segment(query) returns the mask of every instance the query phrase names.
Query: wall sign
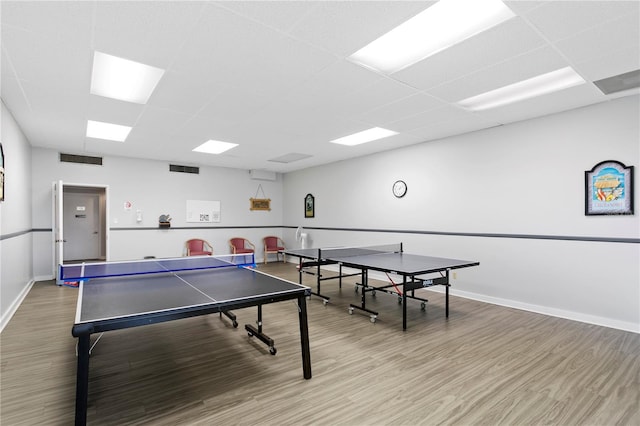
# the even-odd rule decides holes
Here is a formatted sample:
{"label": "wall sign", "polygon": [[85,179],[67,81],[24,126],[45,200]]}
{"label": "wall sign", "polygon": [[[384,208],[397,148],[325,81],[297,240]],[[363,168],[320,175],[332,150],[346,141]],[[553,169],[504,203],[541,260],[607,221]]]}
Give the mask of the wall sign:
{"label": "wall sign", "polygon": [[633,197],[633,166],[626,166],[622,163],[614,160],[607,160],[597,164],[589,171],[585,171],[585,215],[630,215],[634,214]]}
{"label": "wall sign", "polygon": [[221,212],[220,201],[186,200],[186,222],[194,223],[205,223],[220,222]]}
{"label": "wall sign", "polygon": [[305,197],[304,203],[305,207],[305,218],[312,218],[314,217],[315,207],[315,200],[313,195],[308,193]]}
{"label": "wall sign", "polygon": [[[259,183],[255,197],[255,198],[250,198],[250,211],[258,210],[265,211],[271,211],[270,204],[271,200],[267,198],[261,185]],[[261,191],[264,198],[257,198]]]}

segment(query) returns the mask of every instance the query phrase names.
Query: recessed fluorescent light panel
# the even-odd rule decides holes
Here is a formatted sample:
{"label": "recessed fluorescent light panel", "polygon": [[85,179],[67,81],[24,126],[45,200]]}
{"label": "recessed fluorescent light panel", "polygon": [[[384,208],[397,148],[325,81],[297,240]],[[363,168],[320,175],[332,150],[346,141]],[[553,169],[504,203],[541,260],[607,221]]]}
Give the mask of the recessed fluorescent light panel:
{"label": "recessed fluorescent light panel", "polygon": [[566,67],[555,71],[544,74],[465,99],[457,104],[472,111],[479,111],[494,108],[565,89],[585,83],[585,80],[570,67]]}
{"label": "recessed fluorescent light panel", "polygon": [[132,128],[128,126],[119,125],[108,123],[88,120],[87,127],[86,136],[92,138],[123,142],[126,140]]}
{"label": "recessed fluorescent light panel", "polygon": [[164,70],[133,61],[95,51],[94,57],[91,87],[91,94],[107,97],[119,100],[141,104],[146,104],[148,100],[163,74]]}
{"label": "recessed fluorescent light panel", "polygon": [[238,146],[238,144],[220,141],[210,140],[192,150],[192,151],[212,154],[219,154]]}
{"label": "recessed fluorescent light panel", "polygon": [[515,16],[513,12],[500,0],[441,0],[432,6],[372,42],[349,57],[352,61],[387,74],[393,73],[401,70],[477,34],[489,29]]}
{"label": "recessed fluorescent light panel", "polygon": [[332,143],[340,144],[350,146],[358,145],[398,134],[397,132],[386,129],[376,127],[340,138],[330,141]]}

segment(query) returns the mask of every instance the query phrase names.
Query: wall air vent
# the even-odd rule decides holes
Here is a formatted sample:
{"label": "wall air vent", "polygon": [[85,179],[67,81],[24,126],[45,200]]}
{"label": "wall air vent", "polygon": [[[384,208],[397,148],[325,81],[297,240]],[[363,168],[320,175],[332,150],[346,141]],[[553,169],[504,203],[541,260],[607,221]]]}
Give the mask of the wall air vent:
{"label": "wall air vent", "polygon": [[95,157],[91,156],[79,155],[60,153],[59,156],[60,162],[77,163],[82,164],[103,165],[103,157]]}
{"label": "wall air vent", "polygon": [[172,172],[188,173],[193,174],[199,174],[199,167],[198,167],[179,165],[170,164],[168,169]]}

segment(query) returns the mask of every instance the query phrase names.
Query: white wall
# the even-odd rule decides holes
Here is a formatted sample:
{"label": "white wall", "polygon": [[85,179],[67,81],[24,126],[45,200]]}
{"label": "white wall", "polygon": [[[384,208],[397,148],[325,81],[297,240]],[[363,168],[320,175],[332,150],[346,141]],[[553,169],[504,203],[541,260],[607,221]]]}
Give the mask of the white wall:
{"label": "white wall", "polygon": [[0,330],[2,330],[15,311],[33,283],[32,267],[31,200],[31,151],[29,143],[5,105],[1,102],[1,118],[0,137],[5,157],[5,201],[0,202],[0,257]]}
{"label": "white wall", "polygon": [[[207,167],[200,167],[200,175],[169,172],[169,163],[165,162],[117,157],[104,157],[103,166],[68,163],[60,163],[57,151],[39,148],[33,148],[33,227],[47,230],[33,234],[36,249],[34,271],[37,277],[51,276],[53,260],[52,225],[52,182],[60,179],[67,184],[108,185],[109,221],[110,227],[109,260],[138,259],[146,256],[169,257],[182,255],[185,241],[191,238],[204,238],[213,245],[215,254],[229,253],[228,239],[235,236],[248,237],[256,246],[256,257],[261,261],[262,253],[262,238],[267,235],[281,235],[282,217],[282,177],[277,175],[276,181],[252,180],[248,170]],[[206,224],[186,222],[186,200],[221,201],[221,222]],[[271,211],[249,211],[251,198],[263,198],[263,191],[266,198],[271,198]],[[158,219],[161,214],[168,214],[172,217],[171,229],[158,229]],[[141,223],[136,223],[136,212],[139,208],[144,215]],[[126,201],[132,202],[132,208],[128,211],[123,207]],[[259,184],[263,188],[256,197]]]}
{"label": "white wall", "polygon": [[[388,243],[403,241],[407,252],[479,260],[480,267],[460,271],[453,290],[459,295],[549,314],[640,332],[640,243],[638,183],[634,187],[636,214],[632,216],[584,216],[584,172],[603,160],[617,160],[636,167],[636,182],[640,160],[639,97],[633,96],[540,118],[287,174],[284,178],[284,224],[291,226],[305,225],[315,246]],[[628,238],[636,242],[622,243],[472,236],[468,234],[513,234],[530,236]],[[392,182],[402,178],[410,187],[405,198],[397,199],[391,193]],[[304,219],[303,199],[308,192],[315,196],[315,218]],[[406,233],[339,231],[308,229],[315,227],[416,231]],[[292,228],[285,233],[287,245],[295,245]],[[428,232],[459,233],[468,235],[435,235]]]}

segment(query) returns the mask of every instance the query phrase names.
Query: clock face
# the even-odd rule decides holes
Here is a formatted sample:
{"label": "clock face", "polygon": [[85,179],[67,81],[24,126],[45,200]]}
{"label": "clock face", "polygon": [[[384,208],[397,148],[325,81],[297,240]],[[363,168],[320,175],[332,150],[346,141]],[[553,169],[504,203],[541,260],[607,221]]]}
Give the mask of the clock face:
{"label": "clock face", "polygon": [[407,186],[405,182],[401,180],[397,180],[393,185],[392,191],[393,191],[394,196],[398,197],[399,198],[403,197],[406,194],[407,190]]}

